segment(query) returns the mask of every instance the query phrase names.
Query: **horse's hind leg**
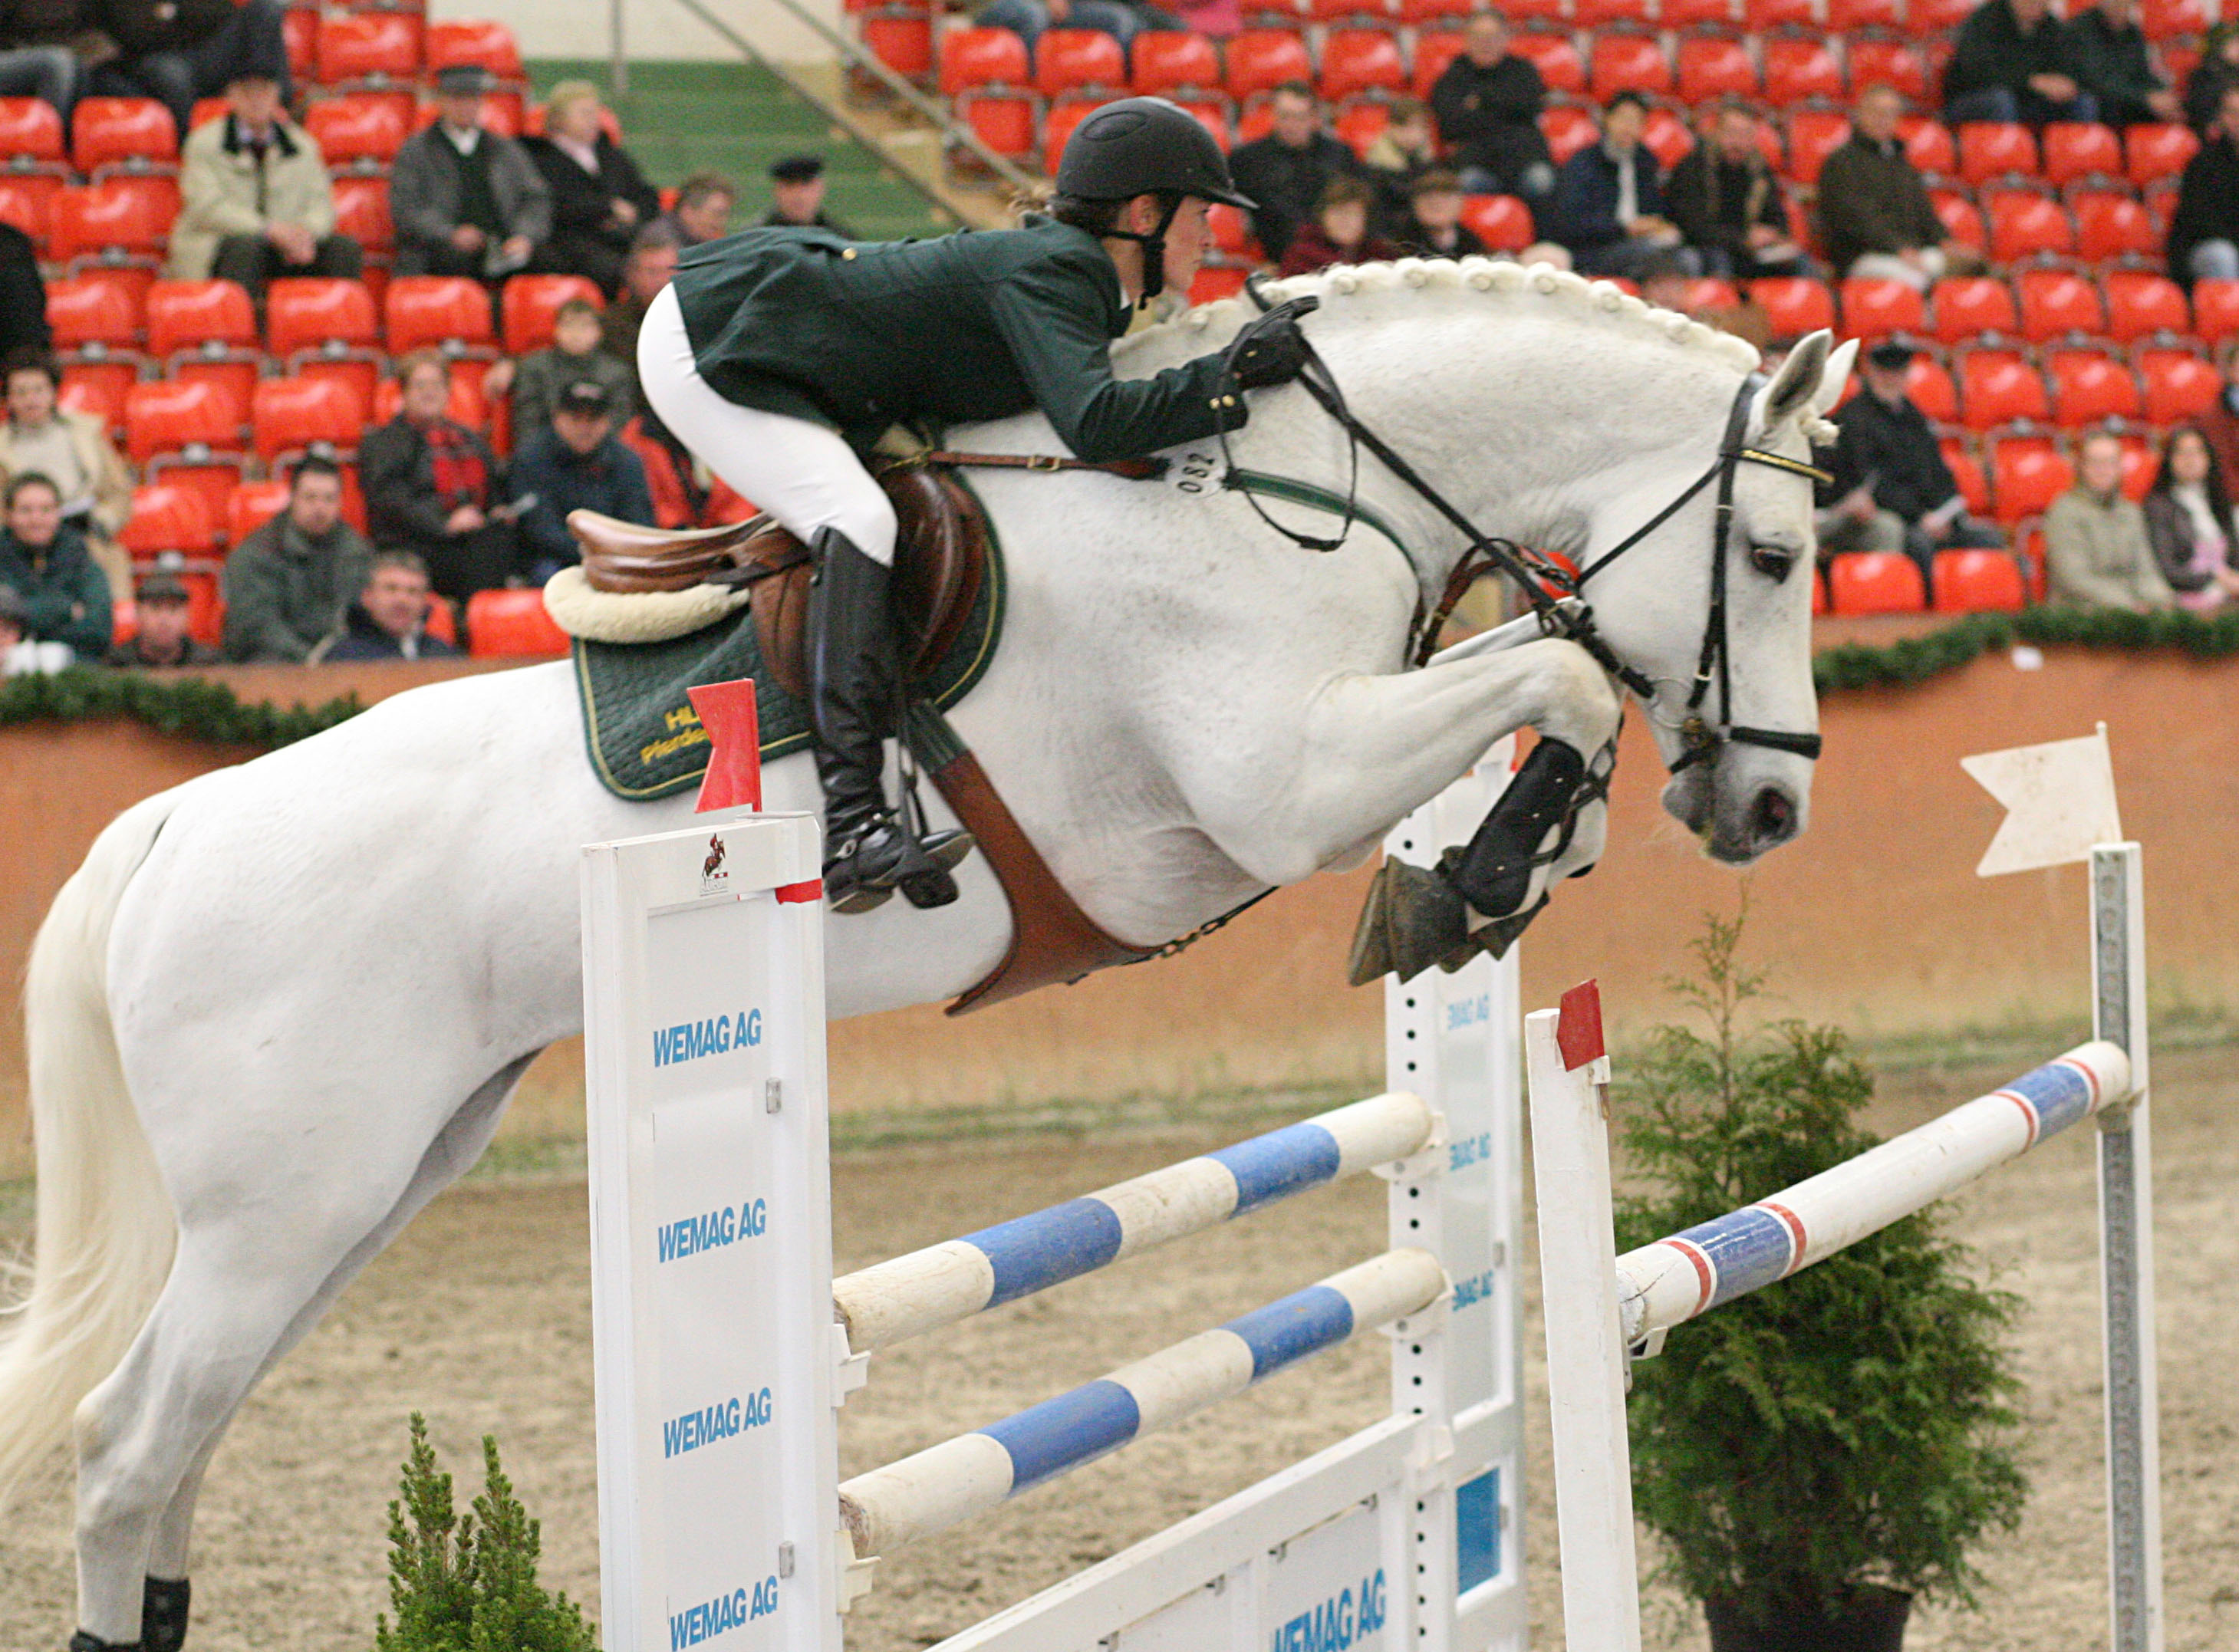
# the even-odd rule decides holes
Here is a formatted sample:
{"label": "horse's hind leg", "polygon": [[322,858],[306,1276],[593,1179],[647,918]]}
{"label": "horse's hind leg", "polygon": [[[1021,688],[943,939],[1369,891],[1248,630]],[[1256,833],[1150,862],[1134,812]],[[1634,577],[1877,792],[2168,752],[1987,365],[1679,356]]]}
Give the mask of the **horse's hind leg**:
{"label": "horse's hind leg", "polygon": [[533,1056],[522,1056],[479,1087],[425,1151],[408,1185],[385,1212],[322,1210],[317,1219],[332,1243],[313,1251],[302,1228],[289,1232],[299,1265],[281,1278],[275,1267],[290,1249],[264,1243],[266,1217],[308,1223],[308,1213],[262,1211],[255,1231],[183,1236],[171,1277],[125,1360],[81,1407],[78,1535],[80,1617],[75,1652],[138,1645],[146,1652],[176,1652],[184,1637],[191,1524],[201,1482],[227,1427],[246,1395],[313,1326],[355,1277],[421,1209],[478,1158],[502,1115],[504,1102]]}

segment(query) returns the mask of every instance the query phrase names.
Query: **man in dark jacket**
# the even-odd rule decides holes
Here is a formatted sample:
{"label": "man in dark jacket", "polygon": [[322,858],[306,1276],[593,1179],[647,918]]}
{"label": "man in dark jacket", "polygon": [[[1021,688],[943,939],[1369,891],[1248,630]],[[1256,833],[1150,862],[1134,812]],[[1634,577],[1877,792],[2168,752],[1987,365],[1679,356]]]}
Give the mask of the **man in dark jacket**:
{"label": "man in dark jacket", "polygon": [[25,635],[29,640],[62,644],[83,661],[100,662],[110,645],[113,624],[111,594],[108,581],[89,554],[82,534],[63,521],[60,492],[56,484],[41,472],[25,471],[11,478],[5,490],[6,527],[0,531],[0,586],[12,589],[23,603]]}
{"label": "man in dark jacket", "polygon": [[451,658],[460,654],[455,647],[428,633],[427,624],[431,605],[428,568],[416,554],[394,549],[377,554],[362,594],[349,607],[341,635],[314,663]]}
{"label": "man in dark jacket", "polygon": [[2100,119],[2119,127],[2180,120],[2183,109],[2168,82],[2154,67],[2145,36],[2136,19],[2136,0],[2099,0],[2096,7],[2074,11],[2066,25],[2067,46],[2075,76],[2084,91],[2096,101]]}
{"label": "man in dark jacket", "polygon": [[50,347],[51,333],[46,320],[46,295],[34,243],[24,232],[13,224],[0,223],[0,360],[12,359],[27,351],[44,355]]}
{"label": "man in dark jacket", "polygon": [[1943,244],[1947,236],[1919,174],[1909,161],[1896,130],[1904,106],[1901,94],[1885,83],[1869,86],[1855,104],[1850,136],[1823,164],[1816,204],[1820,240],[1837,275],[1897,279],[1923,292],[1951,263]]}
{"label": "man in dark jacket", "polygon": [[243,71],[260,75],[278,83],[283,103],[292,98],[292,76],[282,36],[282,0],[90,0],[81,11],[81,23],[113,41],[118,54],[93,70],[90,90],[99,94],[154,97],[170,108],[181,139],[189,131],[192,106],[199,98],[216,96]]}
{"label": "man in dark jacket", "polygon": [[491,80],[486,70],[470,65],[446,69],[437,77],[438,120],[405,142],[390,167],[390,207],[396,236],[396,274],[469,275],[495,281],[528,269],[552,229],[551,189],[520,143],[483,127],[483,102]]}
{"label": "man in dark jacket", "polygon": [[1551,206],[1548,236],[1570,249],[1578,272],[1594,275],[1630,275],[1658,252],[1678,251],[1690,275],[1699,274],[1699,259],[1681,249],[1681,232],[1665,217],[1658,161],[1642,141],[1648,109],[1645,97],[1630,90],[1615,94],[1603,114],[1603,139],[1571,156],[1558,171]]}
{"label": "man in dark jacket", "polygon": [[1312,217],[1331,178],[1355,173],[1359,168],[1350,147],[1321,129],[1320,104],[1312,90],[1300,83],[1288,83],[1275,89],[1270,102],[1274,127],[1267,136],[1237,148],[1229,157],[1230,173],[1238,189],[1258,203],[1252,215],[1254,235],[1269,260],[1280,263],[1299,227]]}
{"label": "man in dark jacket", "polygon": [[2167,268],[2172,277],[2189,285],[2196,279],[2239,279],[2239,84],[2222,94],[2220,128],[2189,162],[2182,176],[2176,207],[2170,219],[2167,246]]}
{"label": "man in dark jacket", "polygon": [[1904,550],[1920,563],[1924,581],[1930,577],[1933,552],[1939,547],[1995,547],[2001,542],[1995,531],[1968,518],[1963,497],[1927,418],[1907,395],[1907,371],[1917,351],[1902,339],[1878,343],[1860,360],[1866,387],[1833,415],[1839,433],[1829,468],[1834,481],[1821,487],[1819,544],[1822,555],[1841,551]]}
{"label": "man in dark jacket", "polygon": [[514,566],[514,534],[509,511],[493,508],[503,494],[502,468],[482,436],[448,418],[449,367],[441,354],[429,349],[406,356],[397,375],[403,393],[400,411],[392,421],[364,434],[358,457],[373,541],[380,550],[407,549],[419,554],[430,571],[436,592],[461,602],[478,590],[502,587]]}
{"label": "man in dark jacket", "polygon": [[1432,87],[1431,100],[1440,136],[1452,152],[1466,191],[1520,196],[1538,211],[1553,190],[1555,172],[1551,153],[1536,122],[1545,103],[1545,83],[1533,63],[1511,52],[1509,28],[1500,13],[1487,11],[1472,16],[1465,30],[1464,51],[1451,61]]}
{"label": "man in dark jacket", "polygon": [[603,129],[604,109],[595,88],[587,81],[568,81],[554,87],[548,101],[545,134],[522,142],[550,192],[551,228],[537,266],[552,273],[582,275],[595,282],[608,299],[619,289],[622,265],[637,229],[660,216],[659,196],[631,157]]}
{"label": "man in dark jacket", "polygon": [[1961,25],[1943,80],[1944,120],[1952,127],[1970,122],[2023,122],[2039,127],[2052,121],[2093,121],[2099,117],[2095,99],[2079,84],[2067,34],[2047,0],[1987,0]]}
{"label": "man in dark jacket", "polygon": [[189,631],[190,600],[189,590],[176,573],[160,566],[138,583],[134,607],[134,635],[112,646],[105,663],[122,669],[169,669],[223,663],[221,654],[193,637]]}
{"label": "man in dark jacket", "polygon": [[587,378],[570,384],[559,395],[548,428],[523,441],[512,466],[512,489],[521,513],[521,556],[531,581],[541,586],[559,568],[579,562],[580,553],[566,525],[568,514],[579,508],[648,527],[655,523],[645,470],[638,456],[614,436],[613,407],[607,387]]}
{"label": "man in dark jacket", "polygon": [[36,96],[55,107],[67,133],[70,125],[74,103],[83,76],[79,57],[69,43],[80,29],[81,0],[0,0],[0,96]]}
{"label": "man in dark jacket", "polygon": [[237,661],[301,663],[341,629],[345,611],[363,584],[372,553],[365,541],[342,516],[342,478],[333,461],[313,454],[295,466],[287,508],[248,535],[228,554],[223,576],[225,600],[224,645],[229,657]]}
{"label": "man in dark jacket", "polygon": [[[773,203],[759,222],[763,227],[815,227],[854,239],[854,231],[826,211],[827,181],[825,162],[817,155],[804,153],[781,157],[768,170]],[[676,218],[681,226],[688,228],[685,201],[680,193]],[[688,238],[685,244],[693,245],[711,237]]]}
{"label": "man in dark jacket", "polygon": [[1745,104],[1731,101],[1721,107],[1711,134],[1678,163],[1664,188],[1671,215],[1690,244],[1703,255],[1708,273],[1742,280],[1805,274],[1810,263],[1791,238],[1784,196],[1758,142],[1758,116]]}

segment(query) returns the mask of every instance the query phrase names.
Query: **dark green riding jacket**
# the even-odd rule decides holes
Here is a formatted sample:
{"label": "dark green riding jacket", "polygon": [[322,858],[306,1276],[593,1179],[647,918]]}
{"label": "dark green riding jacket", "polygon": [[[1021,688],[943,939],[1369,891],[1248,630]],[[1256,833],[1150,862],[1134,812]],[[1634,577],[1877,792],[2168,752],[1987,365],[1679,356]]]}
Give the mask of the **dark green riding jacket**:
{"label": "dark green riding jacket", "polygon": [[1015,230],[960,233],[933,241],[859,243],[814,228],[754,229],[685,251],[673,282],[701,376],[728,401],[834,427],[862,450],[896,420],[927,419],[945,425],[1010,416],[1039,406],[1074,455],[1094,461],[1138,456],[1214,435],[1219,417],[1232,429],[1246,422],[1245,405],[1213,355],[1137,381],[1114,377],[1108,350],[1131,321],[1113,262],[1095,236],[1049,218]]}

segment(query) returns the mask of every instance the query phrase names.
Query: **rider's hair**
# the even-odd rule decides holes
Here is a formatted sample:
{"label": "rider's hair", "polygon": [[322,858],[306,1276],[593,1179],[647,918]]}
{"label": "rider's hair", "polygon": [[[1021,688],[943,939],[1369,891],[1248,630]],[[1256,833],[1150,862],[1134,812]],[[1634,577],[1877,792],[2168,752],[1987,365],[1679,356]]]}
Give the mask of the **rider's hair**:
{"label": "rider's hair", "polygon": [[[1060,196],[1051,200],[1044,209],[1052,217],[1100,238],[1112,233],[1128,202],[1127,199],[1091,200]],[[1164,211],[1178,204],[1178,198],[1167,191],[1147,192],[1155,194]]]}

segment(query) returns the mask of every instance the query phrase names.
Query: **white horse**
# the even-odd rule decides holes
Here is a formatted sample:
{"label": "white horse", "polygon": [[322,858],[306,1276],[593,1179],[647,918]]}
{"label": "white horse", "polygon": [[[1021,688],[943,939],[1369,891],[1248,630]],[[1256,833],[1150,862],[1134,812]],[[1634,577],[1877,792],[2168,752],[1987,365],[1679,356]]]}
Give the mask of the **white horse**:
{"label": "white horse", "polygon": [[[477,1158],[531,1058],[580,1028],[577,846],[689,824],[689,798],[632,806],[604,792],[588,765],[570,668],[559,663],[431,685],[388,700],[329,733],[140,802],[109,826],[57,899],[33,949],[27,992],[38,1179],[36,1282],[0,1351],[0,1489],[23,1477],[76,1421],[80,1647],[175,1647],[184,1634],[188,1543],[203,1470],[243,1398],[411,1217]],[[1573,642],[1451,652],[1419,671],[1403,668],[1411,615],[1438,596],[1465,545],[1460,534],[1379,466],[1363,464],[1361,495],[1405,544],[1358,524],[1339,552],[1312,555],[1269,533],[1200,454],[1180,453],[1162,482],[1000,472],[973,478],[999,527],[1011,584],[1000,654],[952,719],[1080,906],[1110,934],[1146,945],[1180,934],[1266,887],[1360,861],[1391,827],[1522,725],[1590,754],[1614,737],[1620,694]],[[1476,261],[1369,267],[1279,285],[1325,301],[1307,328],[1358,413],[1484,530],[1589,558],[1646,524],[1713,463],[1756,353],[1696,323],[1566,274]],[[1817,723],[1808,654],[1813,506],[1805,481],[1759,464],[1734,478],[1729,624],[1734,721],[1807,733]],[[960,868],[961,900],[927,912],[900,902],[829,925],[829,1009],[837,1017],[939,999],[974,984],[1006,951],[1009,909],[977,856]],[[1716,490],[1704,488],[1598,580],[1591,594],[1606,640],[1657,686],[1650,712],[1668,762],[1705,626]],[[1743,863],[1803,827],[1811,769],[1797,753],[1730,744],[1671,782],[1664,800],[1721,860]],[[1746,405],[1749,445],[1801,461],[1846,378],[1851,348],[1811,337]],[[1332,421],[1295,388],[1255,397],[1239,462],[1342,492],[1349,450]],[[1138,375],[1219,345],[1252,313],[1235,300],[1197,310],[1118,346],[1120,371]],[[971,448],[1053,452],[1047,424],[1033,415],[958,435]],[[815,810],[812,766],[796,756],[767,772],[769,808]],[[1605,820],[1596,806],[1530,895],[1598,857]],[[1326,534],[1332,518],[1279,503],[1269,508]]]}

